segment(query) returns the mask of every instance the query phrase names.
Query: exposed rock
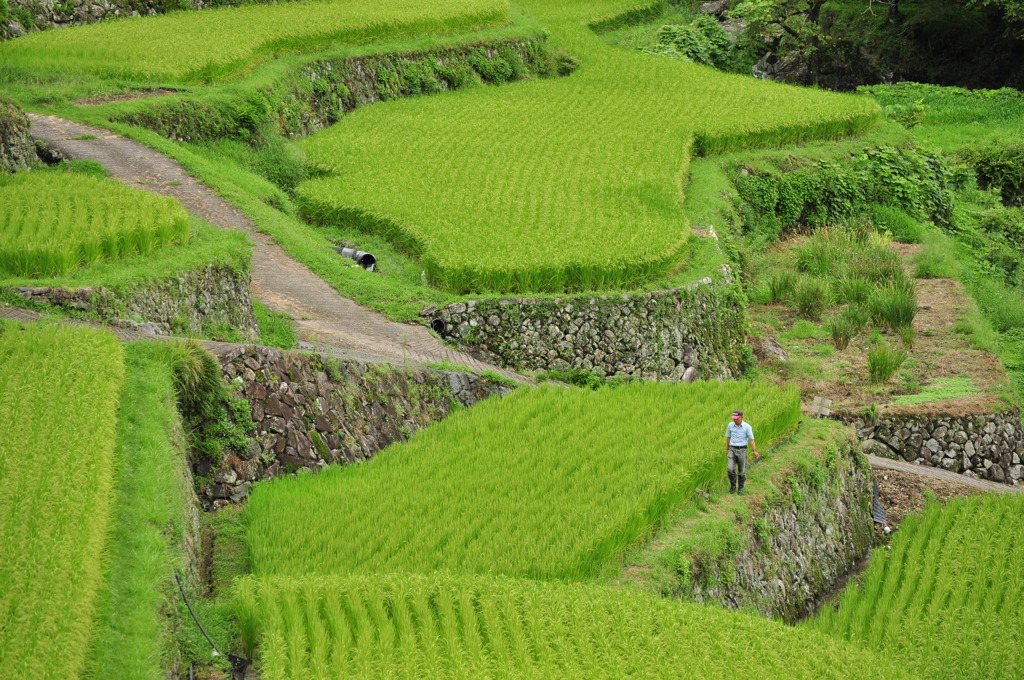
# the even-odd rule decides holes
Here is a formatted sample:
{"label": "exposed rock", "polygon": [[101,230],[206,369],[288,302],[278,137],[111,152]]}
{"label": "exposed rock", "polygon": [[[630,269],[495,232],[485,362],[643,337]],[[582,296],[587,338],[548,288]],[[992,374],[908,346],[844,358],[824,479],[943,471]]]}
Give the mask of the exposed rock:
{"label": "exposed rock", "polygon": [[788,354],[781,345],[778,340],[772,337],[757,337],[752,340],[751,345],[755,356],[759,361],[772,360],[786,362],[790,359]]}
{"label": "exposed rock", "polygon": [[715,1],[702,3],[698,11],[703,14],[713,15],[717,18],[721,18],[730,7],[730,0],[715,0]]}
{"label": "exposed rock", "polygon": [[874,439],[865,439],[860,444],[862,452],[867,455],[871,455],[893,459],[898,457],[896,452],[884,443]]}

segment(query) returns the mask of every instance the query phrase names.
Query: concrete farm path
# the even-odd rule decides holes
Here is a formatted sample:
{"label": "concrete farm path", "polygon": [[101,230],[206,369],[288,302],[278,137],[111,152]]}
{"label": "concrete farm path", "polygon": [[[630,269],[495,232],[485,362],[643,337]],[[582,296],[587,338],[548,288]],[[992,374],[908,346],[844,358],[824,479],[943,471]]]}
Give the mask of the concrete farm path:
{"label": "concrete farm path", "polygon": [[255,243],[251,286],[253,296],[272,310],[285,312],[292,316],[300,339],[315,346],[336,349],[357,359],[420,364],[447,362],[468,367],[475,372],[494,371],[508,378],[530,382],[527,378],[447,347],[422,325],[397,323],[344,297],[304,265],[291,257],[278,244],[259,232],[251,221],[208,187],[196,181],[175,161],[135,141],[104,130],[52,116],[29,114],[32,136],[71,159],[88,159],[101,163],[113,177],[128,185],[179,200],[188,211],[219,227],[245,231]]}
{"label": "concrete farm path", "polygon": [[969,477],[943,469],[921,465],[871,455],[867,457],[873,469],[890,470],[908,473],[921,477],[962,484],[986,491],[1001,493],[1024,493],[1024,485],[1013,486]]}

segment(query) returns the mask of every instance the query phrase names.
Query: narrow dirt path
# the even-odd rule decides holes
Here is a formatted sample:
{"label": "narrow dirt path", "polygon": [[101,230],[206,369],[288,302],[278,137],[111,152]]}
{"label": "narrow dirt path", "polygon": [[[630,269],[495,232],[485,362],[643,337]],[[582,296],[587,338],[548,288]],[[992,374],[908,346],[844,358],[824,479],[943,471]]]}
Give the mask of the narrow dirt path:
{"label": "narrow dirt path", "polygon": [[342,296],[303,264],[295,260],[268,237],[258,232],[252,222],[209,188],[190,177],[178,163],[139,143],[103,130],[52,116],[29,114],[32,136],[73,159],[89,159],[101,163],[113,177],[131,186],[179,200],[187,210],[220,227],[245,231],[256,244],[253,254],[252,294],[272,310],[286,312],[294,318],[299,339],[320,348],[335,348],[373,360],[422,364],[447,362],[468,367],[475,372],[493,371],[511,379],[529,381],[526,377],[479,360],[465,353],[448,348],[422,325],[396,323]]}

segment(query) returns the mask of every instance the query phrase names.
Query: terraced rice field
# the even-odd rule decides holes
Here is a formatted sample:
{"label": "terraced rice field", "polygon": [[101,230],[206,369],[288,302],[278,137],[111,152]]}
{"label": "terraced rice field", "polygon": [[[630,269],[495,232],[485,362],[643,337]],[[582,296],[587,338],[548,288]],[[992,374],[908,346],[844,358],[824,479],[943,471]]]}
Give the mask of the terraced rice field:
{"label": "terraced rice field", "polygon": [[580,59],[580,68],[568,77],[459,91],[434,97],[398,100],[360,109],[332,128],[302,142],[309,162],[330,175],[301,184],[297,195],[306,215],[323,222],[350,223],[384,234],[420,258],[429,281],[450,291],[560,291],[633,286],[666,274],[686,262],[690,232],[681,209],[691,156],[851,135],[875,123],[879,106],[867,98],[803,89],[720,72],[711,68],[633,53],[605,45],[586,24],[629,8],[629,3],[532,0],[523,8],[550,30],[550,43]]}
{"label": "terraced rice field", "polygon": [[248,506],[248,546],[254,575],[342,574],[387,571],[485,573],[544,579],[578,580],[590,577],[700,488],[724,477],[723,415],[740,403],[758,425],[757,438],[764,448],[795,427],[800,415],[798,393],[765,385],[703,383],[691,385],[640,383],[595,392],[554,388],[521,389],[502,399],[493,399],[451,417],[364,464],[328,469],[313,477],[281,478],[256,490]]}
{"label": "terraced rice field", "polygon": [[96,594],[102,581],[101,553],[110,512],[117,405],[124,371],[121,343],[111,334],[97,330],[35,325],[23,328],[8,323],[0,336],[0,413],[4,413],[4,425],[0,432],[0,678],[75,678],[85,659],[96,606]]}
{"label": "terraced rice field", "polygon": [[187,241],[189,236],[188,216],[181,204],[174,200],[127,187],[117,181],[92,177],[77,173],[31,172],[0,179],[0,204],[5,208],[0,214],[0,270],[16,276],[40,277],[63,275],[86,264],[146,253],[163,246]]}
{"label": "terraced rice field", "polygon": [[942,506],[932,503],[921,517],[911,516],[901,527],[889,552],[877,551],[863,577],[863,586],[851,585],[844,594],[837,609],[828,608],[808,626],[900,660],[901,665],[925,678],[937,680],[1011,679],[1024,677],[1024,615],[1020,600],[1024,590],[1024,497],[1018,494],[999,494],[981,498],[959,499]]}
{"label": "terraced rice field", "polygon": [[752,615],[594,586],[556,584],[483,577],[377,575],[356,577],[246,579],[237,585],[238,612],[247,645],[261,647],[262,677],[268,680],[331,678],[588,678],[592,679],[649,678],[730,679],[744,677],[775,679],[896,679],[913,677],[897,667],[895,661],[806,629],[797,629]]}
{"label": "terraced rice field", "polygon": [[295,52],[314,52],[335,45],[353,45],[425,35],[464,32],[505,23],[510,19],[507,0],[445,0],[439,3],[422,0],[389,0],[385,4],[368,0],[323,0],[311,2],[289,2],[207,10],[202,12],[175,12],[164,15],[98,23],[57,32],[41,32],[0,44],[0,60],[10,67],[53,72],[84,72],[100,76],[158,81],[164,85],[218,81],[242,73],[258,63],[275,56]]}

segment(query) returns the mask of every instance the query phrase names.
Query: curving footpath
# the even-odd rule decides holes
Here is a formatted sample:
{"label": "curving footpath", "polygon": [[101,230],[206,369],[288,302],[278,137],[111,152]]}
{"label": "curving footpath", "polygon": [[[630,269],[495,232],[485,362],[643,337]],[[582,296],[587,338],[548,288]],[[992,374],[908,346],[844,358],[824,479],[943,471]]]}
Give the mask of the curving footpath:
{"label": "curving footpath", "polygon": [[[480,360],[446,346],[422,325],[397,323],[342,296],[303,264],[292,258],[268,236],[260,233],[249,219],[209,188],[188,175],[177,162],[133,140],[115,135],[109,131],[51,116],[29,114],[32,136],[71,159],[88,159],[101,163],[113,177],[131,186],[179,200],[188,211],[200,216],[214,226],[245,231],[255,243],[251,287],[253,296],[273,311],[286,312],[294,318],[298,337],[317,348],[358,360],[416,364],[447,363],[464,366],[475,372],[492,371],[515,381],[532,382],[527,377]],[[96,139],[81,139],[85,134]]]}

